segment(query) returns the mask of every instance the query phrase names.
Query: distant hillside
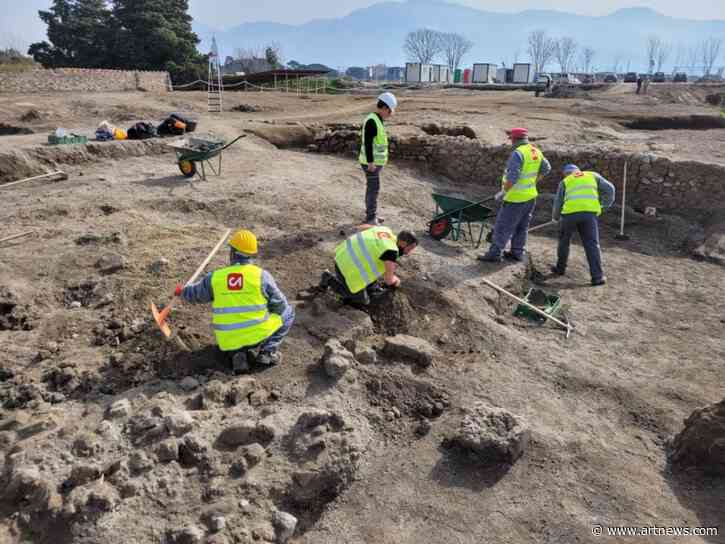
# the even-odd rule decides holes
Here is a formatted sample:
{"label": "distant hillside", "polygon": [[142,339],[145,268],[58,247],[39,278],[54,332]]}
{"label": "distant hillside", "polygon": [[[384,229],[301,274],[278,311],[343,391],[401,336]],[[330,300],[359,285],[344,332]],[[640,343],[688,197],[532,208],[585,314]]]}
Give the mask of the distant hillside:
{"label": "distant hillside", "polygon": [[[701,21],[671,18],[647,8],[626,8],[602,17],[584,16],[549,10],[532,10],[519,13],[500,13],[483,11],[438,0],[409,0],[405,2],[383,2],[351,13],[342,18],[311,21],[302,25],[289,25],[266,22],[246,23],[221,33],[202,25],[194,28],[207,44],[212,34],[216,35],[224,54],[231,54],[235,48],[257,46],[271,42],[281,43],[285,58],[305,63],[319,62],[333,67],[376,64],[401,65],[406,61],[401,47],[406,33],[421,27],[462,33],[476,44],[464,61],[469,64],[474,62],[511,63],[515,60],[527,62],[526,39],[530,30],[545,29],[553,36],[571,36],[581,44],[593,47],[596,52],[594,67],[598,70],[610,70],[615,58],[619,56],[623,70],[629,61],[631,70],[645,70],[645,43],[648,36],[654,34],[675,46],[666,65],[669,70],[676,61],[676,44],[692,45],[709,36],[725,37],[725,21]],[[725,45],[716,66],[725,65]],[[688,63],[683,56],[679,64]]]}

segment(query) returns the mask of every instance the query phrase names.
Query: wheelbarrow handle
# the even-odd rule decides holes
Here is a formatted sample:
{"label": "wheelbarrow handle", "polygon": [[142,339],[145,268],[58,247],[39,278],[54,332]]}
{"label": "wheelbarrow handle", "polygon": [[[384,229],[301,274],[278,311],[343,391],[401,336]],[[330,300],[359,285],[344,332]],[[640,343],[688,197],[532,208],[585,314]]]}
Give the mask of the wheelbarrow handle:
{"label": "wheelbarrow handle", "polygon": [[476,202],[474,202],[460,208],[436,215],[436,216],[432,221],[441,219],[460,212],[469,208],[482,204],[491,200],[495,199],[496,195],[492,195],[484,199]]}
{"label": "wheelbarrow handle", "polygon": [[246,134],[242,134],[236,138],[227,144],[226,144],[218,151],[222,151],[226,149],[235,143],[242,138],[246,137],[248,135]]}

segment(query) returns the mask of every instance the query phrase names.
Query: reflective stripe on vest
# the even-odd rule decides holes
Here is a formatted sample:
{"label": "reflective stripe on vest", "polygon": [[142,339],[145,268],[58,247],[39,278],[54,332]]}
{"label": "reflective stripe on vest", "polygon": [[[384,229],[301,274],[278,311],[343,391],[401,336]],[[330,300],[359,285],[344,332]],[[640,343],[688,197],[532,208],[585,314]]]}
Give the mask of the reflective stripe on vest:
{"label": "reflective stripe on vest", "polygon": [[[521,154],[523,160],[519,178],[509,191],[504,195],[504,201],[517,203],[530,201],[538,196],[538,192],[536,186],[536,179],[539,174],[540,168],[543,161],[543,155],[539,149],[530,144],[522,144],[515,149]],[[502,185],[507,182],[505,173],[502,180]]]}
{"label": "reflective stripe on vest", "polygon": [[262,288],[262,269],[254,265],[235,265],[214,271],[211,280],[213,297],[212,310],[212,324],[217,342],[221,351],[231,351],[246,347],[255,346],[268,338],[282,326],[282,318],[278,315],[269,313],[267,307],[268,302]]}
{"label": "reflective stripe on vest", "polygon": [[338,245],[335,251],[335,263],[345,279],[346,284],[351,293],[357,293],[375,281],[384,274],[385,268],[384,261],[379,259],[385,252],[391,250],[398,252],[397,240],[392,231],[387,227],[372,227],[355,235]]}
{"label": "reflective stripe on vest", "polygon": [[359,160],[360,164],[367,165],[368,163],[365,148],[365,127],[368,121],[372,119],[375,123],[377,128],[377,133],[373,143],[373,160],[375,165],[382,166],[386,165],[388,161],[388,140],[384,125],[377,113],[372,113],[367,116],[362,125],[361,132],[361,147],[359,155]]}
{"label": "reflective stripe on vest", "polygon": [[563,183],[565,188],[564,202],[562,208],[561,214],[569,214],[581,212],[590,212],[601,215],[601,205],[599,199],[598,185],[597,180],[593,172],[585,172],[577,171],[565,178]]}

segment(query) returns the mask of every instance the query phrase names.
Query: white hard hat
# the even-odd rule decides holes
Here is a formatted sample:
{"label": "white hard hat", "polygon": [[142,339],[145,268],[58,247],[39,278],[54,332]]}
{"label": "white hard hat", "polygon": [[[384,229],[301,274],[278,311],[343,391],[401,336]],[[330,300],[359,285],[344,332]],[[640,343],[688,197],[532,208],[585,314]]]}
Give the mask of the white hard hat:
{"label": "white hard hat", "polygon": [[384,103],[389,107],[391,111],[395,110],[397,106],[397,99],[392,93],[388,92],[384,92],[378,96],[378,101],[382,101]]}

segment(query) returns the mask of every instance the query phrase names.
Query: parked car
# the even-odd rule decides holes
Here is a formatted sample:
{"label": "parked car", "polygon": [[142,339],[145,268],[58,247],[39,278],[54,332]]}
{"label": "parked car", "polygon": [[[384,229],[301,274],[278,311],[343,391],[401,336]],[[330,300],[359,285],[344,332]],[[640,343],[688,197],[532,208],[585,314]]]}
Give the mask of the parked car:
{"label": "parked car", "polygon": [[551,82],[551,78],[552,79],[550,75],[546,73],[542,73],[537,76],[536,80],[536,84],[542,85],[546,85]]}
{"label": "parked car", "polygon": [[705,75],[698,79],[698,82],[718,82],[722,81],[722,78],[716,74],[712,74],[708,75]]}
{"label": "parked car", "polygon": [[617,83],[618,79],[616,75],[614,74],[608,74],[604,76],[603,81],[606,83]]}
{"label": "parked car", "polygon": [[681,72],[675,74],[673,80],[675,82],[687,82],[688,78],[686,74]]}
{"label": "parked car", "polygon": [[595,79],[594,75],[590,74],[586,74],[582,76],[582,83],[587,84],[591,84],[595,83]]}
{"label": "parked car", "polygon": [[561,83],[576,84],[580,84],[581,82],[577,77],[572,74],[566,73],[555,73],[551,75],[554,81],[554,82]]}
{"label": "parked car", "polygon": [[637,73],[633,72],[629,72],[625,74],[624,78],[624,82],[629,83],[634,83],[637,81],[638,77]]}
{"label": "parked car", "polygon": [[662,72],[655,72],[652,78],[653,83],[654,82],[661,83],[661,82],[665,82],[666,80],[665,74]]}

